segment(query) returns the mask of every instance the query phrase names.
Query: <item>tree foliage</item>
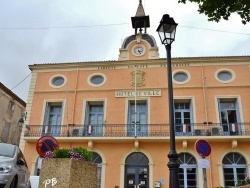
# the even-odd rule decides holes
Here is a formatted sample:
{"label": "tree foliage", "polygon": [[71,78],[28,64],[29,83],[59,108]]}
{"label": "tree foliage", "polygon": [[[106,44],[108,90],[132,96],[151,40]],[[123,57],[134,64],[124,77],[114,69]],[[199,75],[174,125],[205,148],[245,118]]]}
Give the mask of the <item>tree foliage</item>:
{"label": "tree foliage", "polygon": [[228,19],[232,13],[238,13],[241,18],[242,23],[245,24],[250,21],[250,0],[179,0],[179,3],[186,3],[186,1],[194,2],[198,4],[199,8],[197,12],[202,13],[209,17],[208,18],[209,21],[214,21],[219,22],[222,18],[226,20],[228,20]]}

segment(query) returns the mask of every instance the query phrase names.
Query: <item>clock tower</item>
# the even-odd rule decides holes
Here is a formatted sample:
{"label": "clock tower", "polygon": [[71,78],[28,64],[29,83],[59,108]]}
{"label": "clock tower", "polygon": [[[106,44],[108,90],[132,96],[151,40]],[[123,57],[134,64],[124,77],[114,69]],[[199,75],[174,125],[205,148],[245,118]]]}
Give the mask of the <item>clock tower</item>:
{"label": "clock tower", "polygon": [[144,8],[143,8],[141,0],[139,0],[139,4],[135,17],[131,17],[132,25],[132,26],[135,30],[135,34],[128,37],[124,40],[122,45],[120,49],[119,60],[136,60],[155,59],[159,59],[158,47],[157,46],[154,37],[148,34],[147,34],[146,30],[149,26],[150,28],[149,16],[145,16]]}

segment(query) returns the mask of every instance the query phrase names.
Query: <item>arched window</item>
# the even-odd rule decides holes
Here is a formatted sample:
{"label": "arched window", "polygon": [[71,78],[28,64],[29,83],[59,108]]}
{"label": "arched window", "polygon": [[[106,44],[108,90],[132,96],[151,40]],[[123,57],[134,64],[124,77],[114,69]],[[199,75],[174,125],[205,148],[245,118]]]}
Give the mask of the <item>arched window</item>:
{"label": "arched window", "polygon": [[247,171],[247,167],[245,158],[240,154],[236,152],[230,152],[223,158],[222,163],[223,165],[224,181],[226,187],[231,186],[235,186],[245,180],[248,176]]}
{"label": "arched window", "polygon": [[98,153],[94,152],[93,153],[92,159],[91,161],[92,163],[97,164],[97,181],[98,179],[97,184],[97,188],[101,188],[101,179],[102,175],[101,177],[102,173],[102,159],[100,155]]}
{"label": "arched window", "polygon": [[197,175],[198,171],[197,170],[198,168],[196,160],[193,155],[192,155],[188,153],[180,153],[179,155],[178,162],[180,165],[179,172],[179,176],[180,188],[196,188],[198,184],[197,183]]}

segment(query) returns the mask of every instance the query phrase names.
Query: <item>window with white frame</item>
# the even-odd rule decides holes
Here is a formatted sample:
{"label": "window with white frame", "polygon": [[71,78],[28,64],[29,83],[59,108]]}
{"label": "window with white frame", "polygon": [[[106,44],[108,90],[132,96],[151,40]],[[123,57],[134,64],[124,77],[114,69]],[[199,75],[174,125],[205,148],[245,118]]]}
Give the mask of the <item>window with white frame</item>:
{"label": "window with white frame", "polygon": [[182,133],[186,133],[191,132],[192,128],[192,126],[190,125],[192,122],[192,105],[191,100],[174,100],[174,118],[176,130],[177,134]]}
{"label": "window with white frame", "polygon": [[196,160],[193,155],[192,155],[188,153],[181,153],[179,154],[178,163],[180,164],[179,171],[179,176],[180,188],[195,188],[199,185],[197,183],[198,173],[198,166]]}
{"label": "window with white frame", "polygon": [[43,134],[55,136],[60,136],[61,131],[62,115],[62,106],[63,106],[62,102],[48,102],[46,103],[45,114],[44,121]]}
{"label": "window with white frame", "polygon": [[224,185],[226,187],[237,186],[237,184],[240,184],[243,180],[243,182],[248,178],[248,174],[247,165],[245,158],[239,153],[235,152],[231,152],[226,155],[225,156],[222,161],[223,167]]}
{"label": "window with white frame", "polygon": [[52,85],[58,87],[59,87],[64,84],[65,81],[63,77],[59,76],[55,77],[54,77],[51,82]]}
{"label": "window with white frame", "polygon": [[240,130],[241,128],[238,123],[240,118],[239,111],[239,106],[237,98],[222,98],[218,99],[219,112],[220,118],[220,122],[223,128],[224,133],[233,134],[237,134]]}
{"label": "window with white frame", "polygon": [[104,115],[104,102],[102,101],[89,101],[86,103],[85,120],[85,125],[87,132],[88,135],[99,136],[101,136],[103,133]]}
{"label": "window with white frame", "polygon": [[54,75],[50,78],[49,83],[49,85],[54,88],[59,88],[65,85],[67,81],[66,77],[63,75]]}
{"label": "window with white frame", "polygon": [[131,100],[130,102],[129,100],[128,117],[128,135],[131,136],[146,136],[148,133],[148,109],[147,100]]}
{"label": "window with white frame", "polygon": [[188,79],[188,75],[184,72],[177,72],[179,73],[175,73],[173,77],[176,82],[184,82]]}
{"label": "window with white frame", "polygon": [[176,84],[185,84],[189,82],[191,78],[191,74],[186,70],[182,70],[178,69],[179,70],[175,70],[173,73],[173,82]]}
{"label": "window with white frame", "polygon": [[88,80],[88,84],[94,87],[98,87],[103,85],[104,83],[105,85],[106,80],[106,76],[104,74],[100,73],[95,73],[93,74],[92,74],[89,76],[87,82]]}
{"label": "window with white frame", "polygon": [[233,81],[233,79],[234,81],[236,76],[233,70],[222,68],[224,69],[220,69],[215,72],[215,76],[216,80],[222,83],[228,83]]}

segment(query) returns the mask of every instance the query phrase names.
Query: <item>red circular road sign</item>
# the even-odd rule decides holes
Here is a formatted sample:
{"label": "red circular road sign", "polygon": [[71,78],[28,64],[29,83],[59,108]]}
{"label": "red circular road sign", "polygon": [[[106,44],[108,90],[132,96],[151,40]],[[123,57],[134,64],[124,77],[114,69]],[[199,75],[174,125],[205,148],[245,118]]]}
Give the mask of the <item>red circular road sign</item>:
{"label": "red circular road sign", "polygon": [[46,153],[46,152],[50,151],[52,152],[57,149],[59,148],[59,146],[58,142],[54,137],[50,136],[45,136],[41,137],[37,142],[36,145],[36,149],[38,153],[41,157],[45,157]]}
{"label": "red circular road sign", "polygon": [[197,140],[195,144],[195,148],[198,154],[202,156],[203,157],[209,156],[211,152],[211,147],[209,143],[205,140],[200,139],[202,140]]}

